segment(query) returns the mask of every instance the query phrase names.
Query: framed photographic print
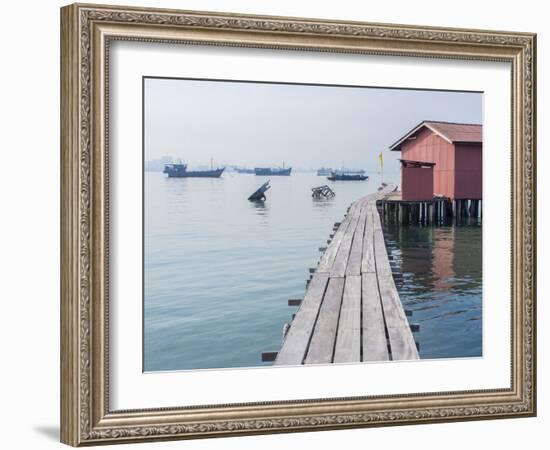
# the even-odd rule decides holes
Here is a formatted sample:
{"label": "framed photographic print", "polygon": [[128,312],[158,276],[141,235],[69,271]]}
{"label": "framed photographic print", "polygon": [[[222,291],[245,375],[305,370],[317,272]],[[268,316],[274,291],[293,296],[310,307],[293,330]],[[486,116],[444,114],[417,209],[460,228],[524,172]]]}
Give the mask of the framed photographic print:
{"label": "framed photographic print", "polygon": [[536,35],[528,33],[459,29],[74,4],[61,9],[62,328],[61,333],[61,440],[73,446],[83,445],[528,416],[536,414],[535,287],[535,144]]}

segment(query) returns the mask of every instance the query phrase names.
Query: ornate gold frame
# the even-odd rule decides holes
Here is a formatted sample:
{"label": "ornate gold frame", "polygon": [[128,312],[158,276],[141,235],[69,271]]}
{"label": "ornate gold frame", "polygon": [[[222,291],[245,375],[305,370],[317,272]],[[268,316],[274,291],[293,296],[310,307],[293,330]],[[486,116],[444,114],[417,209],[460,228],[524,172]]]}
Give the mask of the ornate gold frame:
{"label": "ornate gold frame", "polygon": [[[152,440],[320,430],[327,429],[527,416],[536,415],[535,263],[536,259],[535,133],[536,39],[535,34],[320,20],[75,4],[61,9],[61,400],[61,441],[74,446]],[[317,51],[506,61],[512,64],[512,362],[512,386],[508,389],[416,394],[367,398],[329,399],[154,410],[110,411],[108,395],[108,270],[107,265],[108,187],[108,125],[106,69],[110,41],[117,39]]]}

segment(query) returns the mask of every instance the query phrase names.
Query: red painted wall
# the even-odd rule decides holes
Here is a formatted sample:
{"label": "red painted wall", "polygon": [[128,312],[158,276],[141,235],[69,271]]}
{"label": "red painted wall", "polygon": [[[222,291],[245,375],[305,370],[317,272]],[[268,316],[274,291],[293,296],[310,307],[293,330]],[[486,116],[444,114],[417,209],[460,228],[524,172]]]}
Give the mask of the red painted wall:
{"label": "red painted wall", "polygon": [[[402,159],[415,161],[430,162],[436,163],[433,172],[434,176],[433,187],[433,194],[454,198],[455,190],[455,150],[454,145],[450,143],[428,129],[425,128],[417,134],[416,139],[408,141],[402,145]],[[404,186],[401,191],[407,196]]]}
{"label": "red painted wall", "polygon": [[434,187],[433,183],[434,177],[434,172],[433,167],[428,168],[412,167],[401,167],[402,193],[402,200],[417,201],[425,201],[432,200]]}
{"label": "red painted wall", "polygon": [[[426,128],[418,133],[416,139],[408,141],[402,145],[402,159],[414,161],[431,162],[437,163],[434,168],[433,194],[446,196],[452,199],[482,199],[482,144],[452,144]],[[402,186],[403,198],[415,196],[414,187],[409,182],[405,188],[405,181],[402,174]],[[411,193],[404,191],[411,189]]]}
{"label": "red painted wall", "polygon": [[482,148],[481,144],[456,144],[455,157],[455,198],[460,199],[482,199]]}

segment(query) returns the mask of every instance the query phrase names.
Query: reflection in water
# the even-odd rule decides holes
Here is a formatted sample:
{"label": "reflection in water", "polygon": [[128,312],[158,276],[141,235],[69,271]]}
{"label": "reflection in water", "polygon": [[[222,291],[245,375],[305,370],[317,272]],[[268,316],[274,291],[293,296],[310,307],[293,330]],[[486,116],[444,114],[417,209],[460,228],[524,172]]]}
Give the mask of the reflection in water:
{"label": "reflection in water", "polygon": [[415,338],[420,344],[420,354],[422,358],[482,356],[482,228],[479,219],[474,219],[456,226],[429,227],[411,226],[402,227],[394,223],[385,223],[384,228],[389,251],[396,269],[402,273],[402,278],[396,278],[396,285],[405,308],[414,312],[409,321],[421,324],[420,332],[415,333]]}
{"label": "reflection in water", "polygon": [[312,204],[314,208],[324,209],[325,208],[330,208],[331,206],[334,202],[334,197],[328,198],[318,198],[312,197]]}
{"label": "reflection in water", "polygon": [[[268,218],[265,216],[268,216],[269,212],[269,203],[268,203],[264,200],[255,200],[253,201],[249,201],[249,203],[253,209],[254,214],[258,216]],[[264,221],[264,223],[268,223],[266,222]]]}
{"label": "reflection in water", "polygon": [[454,242],[455,228],[450,227],[448,228],[434,228],[433,231],[434,238],[433,238],[431,266],[433,277],[433,288],[438,291],[450,291],[453,286],[453,282],[455,275],[453,263],[454,255]]}

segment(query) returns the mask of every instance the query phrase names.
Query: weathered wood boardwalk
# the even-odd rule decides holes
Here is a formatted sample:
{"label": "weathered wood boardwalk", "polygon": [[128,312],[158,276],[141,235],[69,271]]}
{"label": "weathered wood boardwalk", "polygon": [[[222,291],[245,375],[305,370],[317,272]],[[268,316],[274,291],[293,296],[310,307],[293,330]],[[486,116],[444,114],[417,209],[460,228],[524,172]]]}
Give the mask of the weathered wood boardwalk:
{"label": "weathered wood boardwalk", "polygon": [[275,358],[275,365],[288,365],[418,359],[418,352],[409,324],[394,283],[384,240],[379,214],[375,202],[394,190],[396,186],[390,185],[375,193],[358,200],[351,205],[345,218],[339,225],[312,276],[298,310],[286,334],[281,348]]}

